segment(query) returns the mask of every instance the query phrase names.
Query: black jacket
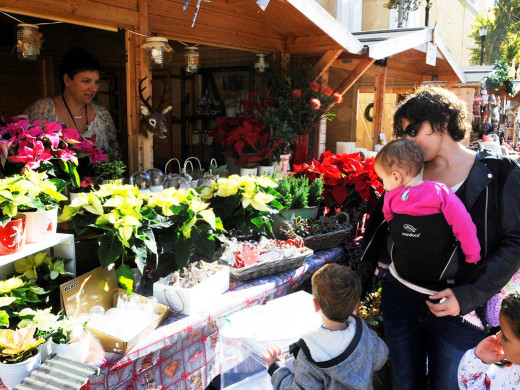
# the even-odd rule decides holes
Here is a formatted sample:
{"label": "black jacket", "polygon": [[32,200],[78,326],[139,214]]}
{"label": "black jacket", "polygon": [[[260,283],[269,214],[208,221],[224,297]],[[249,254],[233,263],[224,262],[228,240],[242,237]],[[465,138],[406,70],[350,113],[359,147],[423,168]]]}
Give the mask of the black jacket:
{"label": "black jacket", "polygon": [[[515,161],[480,150],[466,181],[462,200],[477,228],[477,234],[481,247],[481,259],[476,265],[467,263],[463,254],[459,252],[458,271],[455,284],[452,289],[459,303],[462,316],[485,304],[489,298],[500,291],[520,267],[520,166]],[[386,245],[388,228],[382,212],[383,198],[381,198],[372,210],[362,244],[359,268],[364,285],[371,277],[378,261],[389,262]]]}

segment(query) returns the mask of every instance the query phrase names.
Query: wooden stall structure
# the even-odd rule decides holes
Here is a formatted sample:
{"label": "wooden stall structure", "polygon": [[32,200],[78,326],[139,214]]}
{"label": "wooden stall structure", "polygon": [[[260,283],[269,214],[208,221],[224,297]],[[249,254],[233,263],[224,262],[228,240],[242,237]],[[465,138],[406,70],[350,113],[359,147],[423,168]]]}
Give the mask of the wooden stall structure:
{"label": "wooden stall structure", "polygon": [[[139,108],[140,104],[137,85],[139,80],[151,74],[141,48],[146,36],[159,35],[175,41],[260,53],[273,53],[286,60],[292,55],[304,52],[323,55],[316,66],[323,70],[322,76],[326,76],[326,70],[342,52],[361,54],[363,45],[335,19],[313,0],[271,0],[265,11],[261,10],[254,0],[216,0],[200,3],[200,9],[195,10],[197,1],[191,1],[183,13],[184,0],[79,0],[71,4],[57,0],[0,0],[0,11],[112,31],[124,30],[124,43],[126,67],[126,103],[129,170],[146,169],[153,165],[153,140],[138,136]],[[152,89],[149,83],[145,93],[150,94]],[[197,17],[193,25],[194,15],[198,10]]]}
{"label": "wooden stall structure", "polygon": [[403,94],[409,93],[415,86],[426,83],[452,88],[459,81],[465,81],[465,77],[435,28],[408,28],[402,29],[357,32],[352,34],[364,44],[363,54],[343,53],[333,63],[333,78],[339,82],[338,91],[345,95],[345,99],[351,102],[350,112],[344,108],[339,110],[337,121],[332,122],[329,126],[326,145],[328,149],[334,150],[336,141],[356,141],[356,146],[373,150],[374,145],[380,142],[380,133],[385,134],[388,141],[391,136],[392,114],[396,104]]}

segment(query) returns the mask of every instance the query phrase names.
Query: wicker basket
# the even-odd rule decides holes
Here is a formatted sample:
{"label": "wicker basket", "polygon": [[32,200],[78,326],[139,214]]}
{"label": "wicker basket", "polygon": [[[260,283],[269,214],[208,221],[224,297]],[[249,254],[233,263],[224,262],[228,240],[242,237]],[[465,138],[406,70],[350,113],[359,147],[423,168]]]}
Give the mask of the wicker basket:
{"label": "wicker basket", "polygon": [[246,281],[252,279],[275,274],[299,267],[301,266],[307,257],[313,255],[313,250],[308,248],[299,248],[299,253],[291,257],[285,257],[281,260],[267,261],[261,262],[242,268],[238,268],[230,267],[230,279],[237,281]]}
{"label": "wicker basket", "polygon": [[[350,230],[351,225],[348,225],[348,215],[343,212],[336,215],[342,214],[346,219],[346,221],[342,228],[336,231],[322,234],[315,235],[303,238],[305,246],[315,251],[325,250],[341,246],[345,240]],[[292,227],[289,223],[284,221],[280,223],[280,235],[285,239],[295,239],[297,236]]]}

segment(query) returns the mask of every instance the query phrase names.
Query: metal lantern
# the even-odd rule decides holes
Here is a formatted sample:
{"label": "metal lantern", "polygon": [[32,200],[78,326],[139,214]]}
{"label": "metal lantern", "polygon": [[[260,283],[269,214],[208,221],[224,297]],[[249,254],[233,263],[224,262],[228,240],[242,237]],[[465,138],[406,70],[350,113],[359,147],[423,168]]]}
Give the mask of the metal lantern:
{"label": "metal lantern", "polygon": [[17,51],[18,59],[25,61],[37,61],[39,56],[43,40],[42,35],[39,31],[39,27],[37,25],[29,24],[18,24],[17,29]]}
{"label": "metal lantern", "polygon": [[198,48],[195,46],[188,46],[184,48],[185,54],[185,66],[186,72],[191,73],[197,73],[199,68],[199,55]]}
{"label": "metal lantern", "polygon": [[174,50],[172,48],[168,43],[167,38],[159,37],[151,37],[147,38],[145,44],[142,45],[142,47],[146,52],[149,59],[150,69],[163,69],[171,62]]}
{"label": "metal lantern", "polygon": [[254,67],[259,73],[263,73],[269,68],[269,64],[267,61],[267,54],[257,54],[257,62],[255,62]]}

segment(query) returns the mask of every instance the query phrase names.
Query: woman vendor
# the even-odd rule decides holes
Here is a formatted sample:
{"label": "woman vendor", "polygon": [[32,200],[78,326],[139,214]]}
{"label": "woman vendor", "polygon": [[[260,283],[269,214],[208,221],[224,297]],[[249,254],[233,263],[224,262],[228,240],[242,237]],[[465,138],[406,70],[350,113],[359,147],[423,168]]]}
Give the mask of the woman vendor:
{"label": "woman vendor", "polygon": [[26,109],[25,113],[30,121],[38,120],[63,123],[69,128],[77,129],[82,136],[86,138],[95,137],[95,145],[105,151],[114,150],[120,155],[120,149],[116,139],[117,134],[113,121],[107,109],[93,100],[99,88],[100,74],[100,65],[96,58],[86,50],[81,48],[72,48],[65,55],[60,66],[60,77],[62,81],[62,93],[56,96],[39,99]]}

